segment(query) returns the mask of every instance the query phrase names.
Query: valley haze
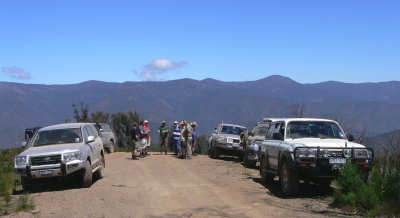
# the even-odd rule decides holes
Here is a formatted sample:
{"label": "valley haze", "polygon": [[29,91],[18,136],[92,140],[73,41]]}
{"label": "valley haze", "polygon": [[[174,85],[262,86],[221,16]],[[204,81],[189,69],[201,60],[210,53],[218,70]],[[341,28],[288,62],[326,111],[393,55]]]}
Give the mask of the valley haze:
{"label": "valley haze", "polygon": [[[73,113],[72,104],[87,103],[91,112],[102,111],[112,113],[132,111],[137,111],[142,118],[150,121],[150,126],[154,134],[162,120],[167,120],[169,126],[175,120],[182,120],[195,121],[199,124],[198,133],[209,135],[219,122],[240,124],[252,129],[255,123],[265,117],[291,117],[297,105],[306,105],[306,117],[314,117],[332,119],[337,121],[345,128],[356,134],[366,128],[369,136],[390,132],[399,129],[400,117],[400,81],[395,81],[372,83],[347,83],[332,81],[310,84],[299,83],[287,77],[274,75],[256,81],[234,82],[225,82],[212,79],[196,80],[190,79],[150,82],[127,82],[123,83],[92,81],[66,85],[47,85],[0,82],[0,124],[2,128],[0,132],[0,148],[18,147],[23,139],[24,129],[32,127],[62,123],[68,118],[73,120]],[[153,140],[159,141],[155,134]]]}

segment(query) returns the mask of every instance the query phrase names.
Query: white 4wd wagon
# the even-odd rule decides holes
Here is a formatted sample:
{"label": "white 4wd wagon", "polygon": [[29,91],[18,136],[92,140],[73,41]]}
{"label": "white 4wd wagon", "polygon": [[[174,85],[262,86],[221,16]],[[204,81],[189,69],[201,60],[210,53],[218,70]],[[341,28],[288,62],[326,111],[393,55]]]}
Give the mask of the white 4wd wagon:
{"label": "white 4wd wagon", "polygon": [[373,161],[373,150],[362,145],[352,142],[346,136],[342,129],[337,122],[331,120],[302,118],[294,118],[292,119],[284,119],[275,121],[270,124],[266,137],[261,146],[260,169],[260,173],[262,182],[272,181],[275,176],[279,176],[279,178],[283,192],[288,195],[293,195],[297,193],[299,188],[299,180],[310,180],[323,187],[329,187],[332,179],[338,176],[340,167],[348,161],[354,162],[363,171],[367,173],[370,171]]}
{"label": "white 4wd wagon", "polygon": [[22,189],[29,190],[33,181],[39,181],[43,178],[56,177],[77,176],[81,181],[83,187],[90,187],[92,183],[92,172],[99,178],[103,178],[103,169],[105,165],[103,143],[92,123],[69,123],[45,127],[38,130],[25,146],[25,150],[14,158],[14,169],[17,174],[21,175]]}

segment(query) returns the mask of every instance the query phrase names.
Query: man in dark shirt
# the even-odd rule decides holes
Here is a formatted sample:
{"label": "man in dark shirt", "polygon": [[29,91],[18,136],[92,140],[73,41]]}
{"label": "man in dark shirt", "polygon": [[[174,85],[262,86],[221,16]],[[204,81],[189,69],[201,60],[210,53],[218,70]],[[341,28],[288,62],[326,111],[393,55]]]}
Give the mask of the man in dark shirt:
{"label": "man in dark shirt", "polygon": [[160,135],[160,149],[161,155],[164,151],[164,154],[167,154],[167,139],[168,133],[169,131],[167,126],[166,125],[166,121],[162,121],[162,123],[160,127],[159,126],[158,131]]}
{"label": "man in dark shirt", "polygon": [[138,160],[138,158],[136,156],[136,152],[140,147],[140,131],[138,129],[138,123],[134,122],[133,127],[131,130],[132,146],[132,159],[134,160]]}

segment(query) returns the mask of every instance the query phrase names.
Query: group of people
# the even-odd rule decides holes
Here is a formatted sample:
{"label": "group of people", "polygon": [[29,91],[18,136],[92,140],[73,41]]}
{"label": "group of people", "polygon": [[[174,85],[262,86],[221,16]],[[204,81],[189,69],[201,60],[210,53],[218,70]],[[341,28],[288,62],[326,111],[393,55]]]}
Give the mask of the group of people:
{"label": "group of people", "polygon": [[[157,131],[159,133],[160,153],[163,154],[167,154],[168,146],[168,138],[169,134],[172,134],[173,146],[174,152],[176,156],[182,159],[186,158],[191,159],[195,149],[196,136],[196,131],[197,123],[193,122],[189,124],[186,120],[182,120],[179,124],[176,120],[171,130],[167,126],[166,121],[162,121],[162,122]],[[132,144],[132,159],[136,160],[140,157],[144,157],[148,155],[148,149],[150,145],[151,141],[149,122],[146,120],[144,120],[139,123],[134,122],[133,127],[131,130]],[[137,156],[137,151],[139,153]]]}

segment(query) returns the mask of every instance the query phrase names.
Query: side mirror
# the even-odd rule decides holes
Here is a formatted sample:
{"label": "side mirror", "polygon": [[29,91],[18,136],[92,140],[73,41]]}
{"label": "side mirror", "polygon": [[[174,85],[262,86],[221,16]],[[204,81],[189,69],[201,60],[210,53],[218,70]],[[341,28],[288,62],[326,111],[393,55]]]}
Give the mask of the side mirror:
{"label": "side mirror", "polygon": [[274,140],[278,140],[282,141],[283,139],[283,135],[282,137],[281,133],[274,133],[272,139]]}
{"label": "side mirror", "polygon": [[348,134],[347,137],[348,141],[353,142],[354,140],[354,136],[350,134]]}
{"label": "side mirror", "polygon": [[88,136],[86,140],[87,143],[90,143],[95,141],[95,137],[93,136]]}
{"label": "side mirror", "polygon": [[217,134],[217,130],[215,130],[217,129],[213,130],[213,134]]}
{"label": "side mirror", "polygon": [[98,130],[101,132],[105,131],[101,128]]}
{"label": "side mirror", "polygon": [[21,147],[24,148],[26,147],[27,143],[28,142],[24,141],[22,142],[21,143]]}

